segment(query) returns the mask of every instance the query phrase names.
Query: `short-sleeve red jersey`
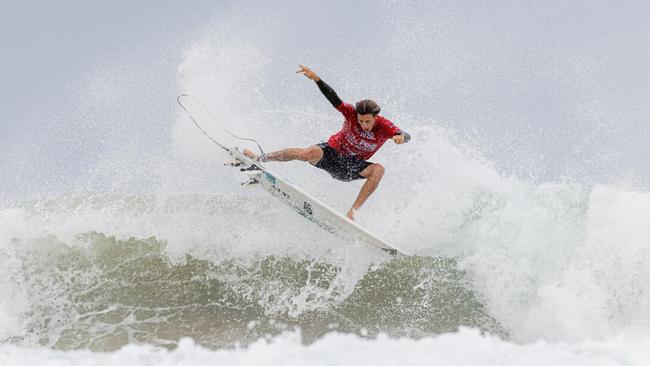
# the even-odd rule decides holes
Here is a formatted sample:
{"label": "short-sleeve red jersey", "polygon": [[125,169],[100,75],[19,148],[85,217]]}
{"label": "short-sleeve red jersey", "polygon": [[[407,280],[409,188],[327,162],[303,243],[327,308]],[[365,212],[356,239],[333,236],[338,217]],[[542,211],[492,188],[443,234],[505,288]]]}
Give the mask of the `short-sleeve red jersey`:
{"label": "short-sleeve red jersey", "polygon": [[367,160],[389,139],[401,131],[400,129],[387,119],[379,115],[376,117],[376,121],[372,131],[366,132],[361,128],[357,118],[357,113],[355,107],[347,103],[342,103],[335,108],[344,115],[345,119],[341,130],[328,139],[328,145],[334,149],[339,153],[346,156],[354,156],[359,159],[363,160]]}

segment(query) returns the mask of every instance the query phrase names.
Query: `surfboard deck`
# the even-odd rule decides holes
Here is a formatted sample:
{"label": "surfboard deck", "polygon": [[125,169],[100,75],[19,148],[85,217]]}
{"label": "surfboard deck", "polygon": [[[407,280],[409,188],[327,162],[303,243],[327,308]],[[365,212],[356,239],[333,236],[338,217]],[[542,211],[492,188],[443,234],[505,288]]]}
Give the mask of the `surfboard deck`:
{"label": "surfboard deck", "polygon": [[239,150],[235,148],[228,150],[235,163],[233,166],[237,166],[243,172],[248,173],[249,181],[243,184],[257,185],[284,203],[291,207],[299,214],[323,229],[335,235],[348,239],[358,240],[376,247],[394,256],[412,256],[408,252],[388,243],[314,197],[292,184],[273,172],[261,163],[248,158]]}

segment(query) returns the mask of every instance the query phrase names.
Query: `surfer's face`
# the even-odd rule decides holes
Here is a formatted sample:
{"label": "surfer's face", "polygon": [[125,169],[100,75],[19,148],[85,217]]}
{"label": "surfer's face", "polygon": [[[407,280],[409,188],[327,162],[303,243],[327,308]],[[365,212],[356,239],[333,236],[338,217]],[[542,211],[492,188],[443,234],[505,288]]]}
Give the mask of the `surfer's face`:
{"label": "surfer's face", "polygon": [[371,114],[367,114],[361,115],[362,114],[357,114],[359,124],[364,131],[367,132],[371,131],[374,126],[376,118],[376,117]]}

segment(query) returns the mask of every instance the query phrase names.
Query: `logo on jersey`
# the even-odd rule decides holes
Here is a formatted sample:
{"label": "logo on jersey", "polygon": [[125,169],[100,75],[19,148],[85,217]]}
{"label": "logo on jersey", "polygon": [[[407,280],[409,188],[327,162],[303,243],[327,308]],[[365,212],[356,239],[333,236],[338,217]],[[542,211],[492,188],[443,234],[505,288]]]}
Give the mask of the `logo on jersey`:
{"label": "logo on jersey", "polygon": [[370,152],[374,151],[377,147],[377,144],[368,143],[368,142],[362,140],[358,142],[358,146],[361,150],[365,151]]}
{"label": "logo on jersey", "polygon": [[368,132],[361,130],[359,130],[359,134],[364,138],[369,139],[375,139],[374,134],[372,131]]}

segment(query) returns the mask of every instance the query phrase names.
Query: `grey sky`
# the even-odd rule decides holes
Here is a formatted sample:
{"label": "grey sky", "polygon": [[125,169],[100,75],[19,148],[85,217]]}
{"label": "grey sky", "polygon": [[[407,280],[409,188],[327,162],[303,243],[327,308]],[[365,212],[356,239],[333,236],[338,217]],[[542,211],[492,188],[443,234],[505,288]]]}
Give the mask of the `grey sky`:
{"label": "grey sky", "polygon": [[1,97],[0,140],[0,192],[5,195],[78,181],[105,153],[106,144],[133,146],[135,156],[160,151],[144,151],[143,146],[161,146],[169,136],[170,124],[177,110],[173,99],[178,87],[178,67],[187,48],[213,34],[235,43],[250,44],[269,60],[264,80],[256,80],[268,105],[306,105],[325,111],[327,106],[288,71],[301,61],[317,68],[342,96],[358,97],[369,93],[383,99],[386,113],[410,115],[443,126],[471,140],[505,173],[543,180],[574,178],[590,183],[629,183],[640,190],[650,187],[650,158],[647,151],[650,90],[650,3],[642,1],[383,1],[324,3],[316,1],[263,2],[249,1],[133,1],[63,0],[6,2],[0,15],[0,41],[4,48],[0,63]]}
{"label": "grey sky", "polygon": [[[0,17],[0,41],[4,49],[0,63],[0,78],[4,85],[0,92],[4,114],[2,128],[13,125],[6,120],[13,120],[42,100],[60,92],[63,83],[76,77],[82,69],[102,58],[109,59],[113,53],[127,50],[150,39],[155,39],[157,35],[169,41],[176,41],[178,46],[184,37],[198,25],[207,20],[218,11],[220,4],[216,1],[123,1],[79,0],[39,1],[28,0],[15,2],[5,2]],[[172,34],[178,32],[177,38]]]}

